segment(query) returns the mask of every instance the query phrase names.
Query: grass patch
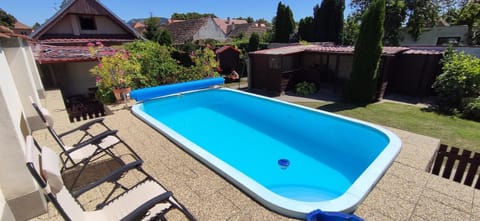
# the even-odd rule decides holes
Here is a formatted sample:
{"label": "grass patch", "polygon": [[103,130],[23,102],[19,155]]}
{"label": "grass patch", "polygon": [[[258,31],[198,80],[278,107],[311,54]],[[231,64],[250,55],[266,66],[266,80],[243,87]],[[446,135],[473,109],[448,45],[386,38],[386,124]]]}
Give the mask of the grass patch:
{"label": "grass patch", "polygon": [[362,107],[341,103],[305,102],[295,102],[297,104],[331,112],[359,119],[377,124],[391,127],[441,139],[441,143],[480,152],[480,122],[465,120],[457,117],[441,115],[434,112],[425,111],[422,107],[386,102],[372,104]]}

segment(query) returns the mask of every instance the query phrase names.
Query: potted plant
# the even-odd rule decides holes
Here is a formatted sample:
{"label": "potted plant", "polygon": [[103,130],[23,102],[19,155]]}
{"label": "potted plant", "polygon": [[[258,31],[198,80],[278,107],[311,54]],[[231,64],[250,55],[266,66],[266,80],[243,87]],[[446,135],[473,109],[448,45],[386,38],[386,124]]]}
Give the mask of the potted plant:
{"label": "potted plant", "polygon": [[[127,51],[123,50],[119,50],[112,53],[108,55],[101,56],[99,60],[99,64],[89,70],[96,78],[96,84],[100,92],[108,92],[110,89],[114,94],[117,101],[121,100],[123,96],[129,93],[131,89],[132,80],[134,75],[139,72],[141,68],[140,64],[135,57],[130,55]],[[99,53],[96,51],[97,55]]]}

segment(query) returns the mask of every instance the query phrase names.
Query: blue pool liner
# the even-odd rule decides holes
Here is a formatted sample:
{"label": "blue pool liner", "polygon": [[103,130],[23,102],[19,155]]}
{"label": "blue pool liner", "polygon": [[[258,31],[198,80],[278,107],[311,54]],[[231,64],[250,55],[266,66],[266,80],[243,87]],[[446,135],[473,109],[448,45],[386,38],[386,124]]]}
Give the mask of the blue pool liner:
{"label": "blue pool liner", "polygon": [[201,89],[216,85],[224,84],[224,77],[218,77],[216,78],[210,78],[199,80],[179,83],[164,85],[153,87],[134,90],[130,92],[130,97],[138,101],[142,101],[154,98],[188,91]]}
{"label": "blue pool liner", "polygon": [[307,215],[307,221],[364,221],[363,219],[355,215],[351,214],[347,214],[339,212],[325,212],[318,209],[311,212]]}

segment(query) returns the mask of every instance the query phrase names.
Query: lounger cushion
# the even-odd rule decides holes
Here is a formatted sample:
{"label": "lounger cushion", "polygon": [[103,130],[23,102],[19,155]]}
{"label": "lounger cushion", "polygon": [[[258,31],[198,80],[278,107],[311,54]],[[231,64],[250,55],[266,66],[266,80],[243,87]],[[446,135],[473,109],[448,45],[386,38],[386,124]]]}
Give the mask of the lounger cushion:
{"label": "lounger cushion", "polygon": [[51,189],[52,193],[57,193],[61,191],[64,186],[60,171],[60,163],[59,158],[55,152],[49,148],[47,147],[42,147],[42,172],[44,177],[49,185]]}
{"label": "lounger cushion", "polygon": [[41,107],[40,109],[42,113],[42,114],[44,117],[48,126],[53,127],[54,123],[54,121],[49,111],[45,108]]}

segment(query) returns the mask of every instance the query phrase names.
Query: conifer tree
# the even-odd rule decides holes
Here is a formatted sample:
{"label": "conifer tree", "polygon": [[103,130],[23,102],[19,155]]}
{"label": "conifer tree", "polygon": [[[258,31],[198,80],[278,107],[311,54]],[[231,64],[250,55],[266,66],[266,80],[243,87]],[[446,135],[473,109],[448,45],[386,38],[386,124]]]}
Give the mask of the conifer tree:
{"label": "conifer tree", "polygon": [[274,42],[280,42],[284,43],[289,41],[290,34],[292,34],[295,28],[295,23],[293,18],[293,14],[289,6],[285,6],[282,2],[279,2],[277,7],[277,11],[276,16],[274,20],[274,39],[273,37]]}
{"label": "conifer tree", "polygon": [[377,88],[377,76],[378,66],[382,50],[383,27],[385,14],[385,8],[386,0],[374,0],[363,15],[358,38],[356,42],[354,51],[351,75],[344,92],[344,98],[351,102],[364,104],[374,101]]}

